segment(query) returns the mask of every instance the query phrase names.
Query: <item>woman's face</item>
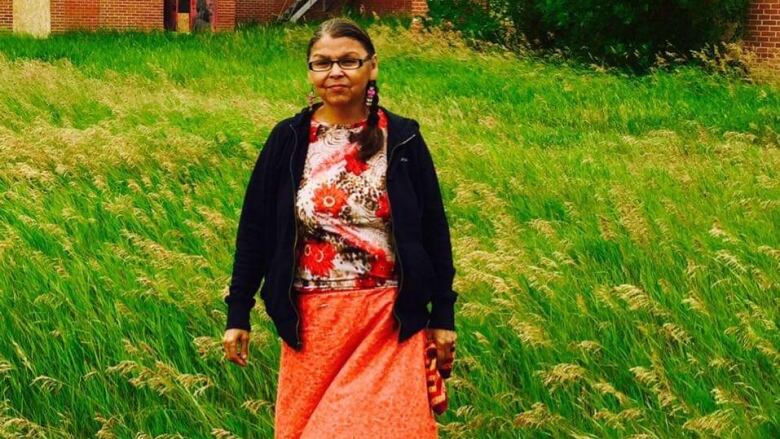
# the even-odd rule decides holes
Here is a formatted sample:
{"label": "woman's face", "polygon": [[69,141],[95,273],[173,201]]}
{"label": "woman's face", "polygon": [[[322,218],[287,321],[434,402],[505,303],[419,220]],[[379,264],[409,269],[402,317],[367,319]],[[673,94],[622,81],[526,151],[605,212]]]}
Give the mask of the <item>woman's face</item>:
{"label": "woman's face", "polygon": [[[378,72],[378,61],[375,54],[360,67],[354,70],[343,69],[335,62],[330,70],[320,72],[309,70],[308,76],[317,93],[326,105],[337,107],[345,107],[365,105],[365,91],[369,80],[376,80]],[[347,37],[333,38],[326,34],[312,46],[309,61],[324,59],[336,60],[345,58],[366,59],[368,53],[357,40]]]}

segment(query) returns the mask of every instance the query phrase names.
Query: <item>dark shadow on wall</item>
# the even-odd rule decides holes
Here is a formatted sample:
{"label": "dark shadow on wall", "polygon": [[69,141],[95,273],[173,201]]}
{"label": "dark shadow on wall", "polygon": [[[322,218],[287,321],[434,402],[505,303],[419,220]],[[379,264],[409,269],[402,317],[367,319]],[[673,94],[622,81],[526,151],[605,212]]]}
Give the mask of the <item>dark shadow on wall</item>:
{"label": "dark shadow on wall", "polygon": [[213,12],[213,0],[197,0],[195,20],[192,28],[193,32],[208,32],[212,30]]}

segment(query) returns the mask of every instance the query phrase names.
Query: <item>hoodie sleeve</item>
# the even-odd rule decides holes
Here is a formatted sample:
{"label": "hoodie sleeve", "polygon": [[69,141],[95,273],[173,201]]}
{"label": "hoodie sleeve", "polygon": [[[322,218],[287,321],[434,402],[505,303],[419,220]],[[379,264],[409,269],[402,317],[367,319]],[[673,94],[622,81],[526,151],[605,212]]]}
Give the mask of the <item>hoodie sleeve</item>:
{"label": "hoodie sleeve", "polygon": [[459,294],[452,289],[453,280],[455,273],[448,222],[444,208],[437,174],[431,154],[419,129],[419,124],[415,122],[417,127],[420,140],[420,147],[419,154],[421,191],[423,199],[422,230],[423,238],[423,246],[430,256],[436,273],[437,284],[432,292],[432,308],[428,328],[434,328],[455,330],[454,313],[454,305]]}
{"label": "hoodie sleeve", "polygon": [[254,297],[267,270],[267,263],[264,259],[264,250],[263,234],[266,227],[266,214],[269,210],[267,193],[271,178],[273,155],[279,136],[278,124],[271,132],[260,153],[250,177],[244,197],[235,244],[235,251],[231,282],[229,288],[229,294],[223,298],[228,307],[226,329],[236,328],[251,330],[250,321],[250,312],[257,301]]}

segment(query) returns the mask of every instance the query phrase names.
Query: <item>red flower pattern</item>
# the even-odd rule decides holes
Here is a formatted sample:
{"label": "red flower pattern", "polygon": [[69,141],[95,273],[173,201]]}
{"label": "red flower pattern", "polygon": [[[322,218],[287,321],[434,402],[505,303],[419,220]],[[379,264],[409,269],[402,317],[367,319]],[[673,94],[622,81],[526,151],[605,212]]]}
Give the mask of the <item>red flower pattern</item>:
{"label": "red flower pattern", "polygon": [[376,216],[386,221],[390,218],[390,208],[388,196],[386,190],[379,195],[378,202],[379,205],[375,213]]}
{"label": "red flower pattern", "polygon": [[338,215],[341,210],[346,203],[347,199],[347,193],[335,185],[329,184],[323,184],[314,193],[314,200],[315,211],[323,213],[328,213],[334,216]]}
{"label": "red flower pattern", "polygon": [[362,160],[358,157],[358,153],[359,149],[354,149],[354,152],[347,154],[345,158],[346,162],[346,170],[356,175],[359,175],[368,168],[368,163]]}
{"label": "red flower pattern", "polygon": [[376,255],[369,272],[370,275],[382,278],[386,278],[390,277],[393,271],[394,264],[387,260],[385,253],[381,253]]}
{"label": "red flower pattern", "polygon": [[300,259],[300,264],[313,275],[323,277],[327,275],[333,267],[333,261],[336,255],[336,248],[329,242],[320,242],[306,239]]}

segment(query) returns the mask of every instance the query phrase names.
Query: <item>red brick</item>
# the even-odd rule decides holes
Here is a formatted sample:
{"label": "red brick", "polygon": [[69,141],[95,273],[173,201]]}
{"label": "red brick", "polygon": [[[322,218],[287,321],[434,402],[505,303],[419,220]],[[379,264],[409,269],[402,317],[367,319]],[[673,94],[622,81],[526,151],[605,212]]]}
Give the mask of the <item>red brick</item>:
{"label": "red brick", "polygon": [[780,0],[754,0],[749,9],[746,34],[743,40],[747,48],[754,51],[760,60],[769,60],[780,56]]}
{"label": "red brick", "polygon": [[9,30],[9,31],[13,29],[13,0],[0,0],[0,30]]}

